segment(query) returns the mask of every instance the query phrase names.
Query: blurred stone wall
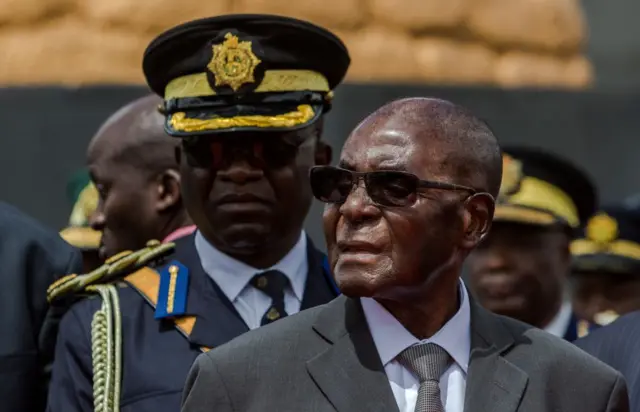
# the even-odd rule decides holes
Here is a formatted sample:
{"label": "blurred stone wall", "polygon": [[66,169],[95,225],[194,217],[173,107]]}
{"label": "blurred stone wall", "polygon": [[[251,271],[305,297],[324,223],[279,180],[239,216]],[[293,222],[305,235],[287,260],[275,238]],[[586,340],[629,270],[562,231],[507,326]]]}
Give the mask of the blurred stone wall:
{"label": "blurred stone wall", "polygon": [[349,47],[353,62],[347,79],[357,81],[498,85],[505,87],[536,86],[583,88],[593,82],[592,66],[583,53],[587,30],[580,0],[207,0],[0,0],[0,85],[33,84],[142,83],[141,55],[148,42],[162,30],[181,22],[197,18],[232,12],[284,14],[316,22],[336,32]]}

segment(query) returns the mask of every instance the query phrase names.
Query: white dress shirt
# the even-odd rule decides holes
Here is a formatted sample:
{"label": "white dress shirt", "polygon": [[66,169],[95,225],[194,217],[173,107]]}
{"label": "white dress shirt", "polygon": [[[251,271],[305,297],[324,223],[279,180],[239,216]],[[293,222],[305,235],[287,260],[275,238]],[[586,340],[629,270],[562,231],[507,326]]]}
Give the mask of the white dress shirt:
{"label": "white dress shirt", "polygon": [[464,404],[467,372],[470,354],[470,307],[468,293],[462,281],[460,281],[460,298],[461,304],[456,314],[435,334],[431,338],[420,341],[408,331],[382,306],[371,298],[361,298],[362,307],[377,350],[383,365],[400,412],[413,412],[416,404],[419,386],[419,380],[396,360],[397,356],[408,347],[423,343],[435,343],[447,351],[453,360],[452,364],[443,374],[440,379],[441,397],[445,412],[463,412]]}
{"label": "white dress shirt", "polygon": [[559,311],[554,318],[544,329],[545,331],[563,339],[571,322],[572,312],[572,307],[571,302],[564,301]]}
{"label": "white dress shirt", "polygon": [[250,284],[251,279],[257,274],[269,270],[278,270],[287,276],[290,283],[284,290],[285,309],[288,315],[299,312],[304,292],[308,271],[307,242],[306,233],[302,232],[298,241],[291,251],[275,265],[266,269],[257,269],[235,259],[216,249],[198,231],[195,236],[195,246],[204,270],[216,283],[233,305],[250,329],[254,329],[260,326],[262,318],[271,305],[272,301],[270,297]]}

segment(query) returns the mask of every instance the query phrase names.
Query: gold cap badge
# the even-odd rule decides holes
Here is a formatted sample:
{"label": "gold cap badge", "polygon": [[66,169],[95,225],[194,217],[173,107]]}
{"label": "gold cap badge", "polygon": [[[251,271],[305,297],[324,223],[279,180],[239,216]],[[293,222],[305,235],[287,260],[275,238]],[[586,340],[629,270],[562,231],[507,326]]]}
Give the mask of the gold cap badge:
{"label": "gold cap badge", "polygon": [[518,191],[523,177],[522,168],[522,163],[509,155],[503,154],[503,169],[499,197],[506,197],[512,195]]}
{"label": "gold cap badge", "polygon": [[255,82],[254,75],[254,69],[262,62],[252,51],[252,41],[239,41],[238,37],[229,32],[225,36],[225,40],[222,44],[212,45],[213,52],[213,56],[207,67],[215,78],[215,86],[229,86],[235,91],[239,89],[243,84]]}
{"label": "gold cap badge", "polygon": [[72,211],[69,222],[70,226],[83,226],[88,225],[90,217],[95,211],[98,205],[99,199],[98,191],[91,181],[80,193]]}
{"label": "gold cap badge", "polygon": [[605,213],[599,213],[590,219],[586,229],[587,238],[595,242],[603,245],[609,243],[617,238],[618,234],[618,224],[615,219]]}

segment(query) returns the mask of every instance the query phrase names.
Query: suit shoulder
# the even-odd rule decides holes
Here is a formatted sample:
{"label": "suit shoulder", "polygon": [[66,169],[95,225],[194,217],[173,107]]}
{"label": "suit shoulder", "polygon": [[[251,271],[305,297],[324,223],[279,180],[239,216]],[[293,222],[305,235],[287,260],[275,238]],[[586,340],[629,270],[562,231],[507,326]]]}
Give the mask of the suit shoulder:
{"label": "suit shoulder", "polygon": [[613,383],[620,375],[617,371],[580,349],[572,343],[551,334],[545,331],[515,320],[500,316],[502,323],[510,330],[514,337],[515,344],[511,351],[517,354],[515,358],[526,357],[530,361],[532,357],[536,358],[535,364],[539,367],[550,368],[554,370],[560,370],[564,373],[568,373],[574,376],[597,377]]}
{"label": "suit shoulder", "polygon": [[614,341],[631,339],[636,340],[631,336],[640,335],[640,311],[636,311],[622,316],[617,319],[613,322],[592,332],[587,336],[576,341],[577,346],[581,346],[585,343],[594,342],[600,342],[610,340],[614,340]]}
{"label": "suit shoulder", "polygon": [[224,359],[231,353],[253,352],[258,351],[267,353],[272,352],[280,352],[284,341],[299,341],[302,335],[308,334],[318,315],[328,304],[325,304],[305,310],[272,323],[247,332],[211,351],[206,354],[210,357]]}
{"label": "suit shoulder", "polygon": [[58,274],[68,269],[69,262],[73,256],[79,254],[77,250],[63,240],[57,232],[39,222],[30,216],[8,204],[0,202],[0,238],[7,238],[3,245],[14,245],[9,250],[7,246],[8,253],[24,254],[26,259],[32,260],[43,255]]}

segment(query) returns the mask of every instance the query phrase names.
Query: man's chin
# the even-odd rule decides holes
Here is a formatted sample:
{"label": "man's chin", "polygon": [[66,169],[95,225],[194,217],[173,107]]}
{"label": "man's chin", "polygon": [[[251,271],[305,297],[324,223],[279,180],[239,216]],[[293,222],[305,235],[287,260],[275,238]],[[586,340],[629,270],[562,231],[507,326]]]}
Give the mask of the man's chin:
{"label": "man's chin", "polygon": [[233,227],[226,230],[217,237],[225,250],[222,251],[229,253],[246,255],[253,254],[265,249],[269,243],[270,235],[269,231],[262,226],[246,225],[238,225],[237,227]]}
{"label": "man's chin", "polygon": [[370,297],[375,297],[379,288],[374,282],[369,281],[365,278],[354,274],[347,275],[342,273],[339,277],[336,277],[336,282],[341,294],[351,298]]}

